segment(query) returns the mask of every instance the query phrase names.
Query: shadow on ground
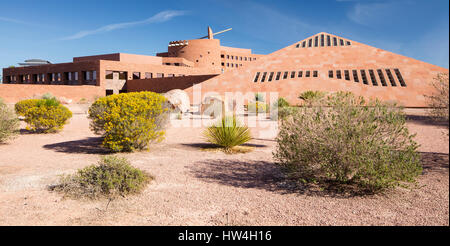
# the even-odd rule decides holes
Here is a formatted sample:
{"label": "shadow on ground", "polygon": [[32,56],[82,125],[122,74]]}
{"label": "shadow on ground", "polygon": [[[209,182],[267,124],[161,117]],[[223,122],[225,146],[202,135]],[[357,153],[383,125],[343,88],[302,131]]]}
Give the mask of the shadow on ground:
{"label": "shadow on ground", "polygon": [[424,173],[433,172],[448,172],[449,170],[449,154],[444,153],[426,152],[421,152],[421,158],[422,162],[423,170]]}
{"label": "shadow on ground", "polygon": [[101,147],[102,138],[98,137],[90,137],[85,139],[58,143],[45,145],[43,147],[47,149],[53,150],[57,152],[69,153],[86,154],[95,154],[106,155],[112,153],[107,149]]}
{"label": "shadow on ground", "polygon": [[[187,143],[183,144],[179,144],[182,146],[188,147],[190,148],[201,149],[213,149],[218,147],[219,146],[209,143],[190,143],[186,144]],[[240,146],[253,147],[258,148],[269,147],[266,145],[257,144],[245,143],[247,144],[243,144]]]}
{"label": "shadow on ground", "polygon": [[406,115],[406,117],[407,121],[416,123],[417,124],[425,125],[442,126],[448,126],[448,122],[444,120],[439,120],[434,118],[430,116],[422,115]]}
{"label": "shadow on ground", "polygon": [[207,182],[217,183],[223,185],[244,188],[264,189],[265,190],[282,194],[301,194],[313,196],[336,197],[340,197],[345,198],[357,196],[364,196],[369,194],[353,190],[351,186],[346,187],[330,183],[324,184],[319,187],[315,185],[306,185],[288,178],[281,167],[272,162],[245,160],[247,161],[220,159],[212,159],[198,162],[193,166],[189,168],[190,172],[197,178]]}

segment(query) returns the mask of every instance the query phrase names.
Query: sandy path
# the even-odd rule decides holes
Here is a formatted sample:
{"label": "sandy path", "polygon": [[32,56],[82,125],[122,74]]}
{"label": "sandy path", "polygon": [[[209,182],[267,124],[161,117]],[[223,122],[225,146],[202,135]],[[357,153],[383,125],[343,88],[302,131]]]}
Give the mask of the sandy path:
{"label": "sandy path", "polygon": [[62,199],[60,195],[47,191],[46,187],[56,182],[60,174],[73,172],[77,169],[95,163],[104,151],[97,147],[98,139],[89,130],[86,115],[75,114],[69,125],[60,134],[42,135],[24,134],[7,144],[0,145],[0,225],[224,225],[228,224],[235,225],[449,225],[449,205],[448,140],[442,126],[432,124],[420,117],[414,117],[408,123],[410,130],[418,134],[416,138],[423,153],[425,170],[419,181],[421,188],[410,190],[400,188],[386,195],[346,198],[324,194],[314,194],[299,191],[293,192],[283,180],[282,175],[272,161],[273,141],[261,139],[252,141],[257,147],[255,151],[246,154],[228,155],[218,152],[201,151],[196,144],[202,144],[201,128],[172,127],[167,132],[167,139],[149,152],[123,154],[135,165],[157,177],[142,194],[124,199],[113,201],[105,212],[107,201],[81,201]]}

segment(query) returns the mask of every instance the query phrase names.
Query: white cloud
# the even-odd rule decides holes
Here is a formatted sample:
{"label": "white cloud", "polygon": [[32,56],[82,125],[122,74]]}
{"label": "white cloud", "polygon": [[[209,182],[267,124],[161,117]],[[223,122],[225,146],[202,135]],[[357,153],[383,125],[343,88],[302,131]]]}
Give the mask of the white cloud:
{"label": "white cloud", "polygon": [[30,23],[23,21],[15,19],[5,17],[1,17],[0,15],[0,21],[18,24],[27,25],[32,25],[34,24]]}
{"label": "white cloud", "polygon": [[104,33],[120,29],[128,28],[139,25],[155,23],[159,23],[168,21],[175,17],[184,15],[187,13],[184,11],[175,11],[170,10],[166,11],[163,11],[147,19],[139,21],[129,22],[120,23],[107,25],[93,30],[87,30],[81,31],[73,35],[65,37],[60,40],[73,40],[83,38],[90,35],[96,35],[94,34]]}

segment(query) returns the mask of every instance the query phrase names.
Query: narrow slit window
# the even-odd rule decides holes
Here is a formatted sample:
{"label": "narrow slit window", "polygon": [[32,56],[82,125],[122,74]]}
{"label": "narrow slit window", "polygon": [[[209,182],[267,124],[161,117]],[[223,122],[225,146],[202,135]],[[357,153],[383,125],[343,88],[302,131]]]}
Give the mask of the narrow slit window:
{"label": "narrow slit window", "polygon": [[327,46],[331,46],[331,38],[328,34],[327,37]]}
{"label": "narrow slit window", "polygon": [[315,40],[314,45],[316,47],[318,47],[319,43],[319,41],[318,36],[315,36]]}
{"label": "narrow slit window", "polygon": [[351,45],[351,42],[350,41],[346,41],[346,45],[349,46]]}
{"label": "narrow slit window", "polygon": [[359,83],[359,78],[358,77],[357,70],[353,70],[352,73],[353,73],[353,77],[354,81]]}
{"label": "narrow slit window", "polygon": [[308,46],[308,47],[312,47],[312,39],[313,38],[309,39],[308,43],[309,41]]}
{"label": "narrow slit window", "polygon": [[401,74],[399,69],[394,69],[394,71],[398,79],[398,80],[400,83],[402,87],[406,87],[406,83],[405,83],[403,78]]}
{"label": "narrow slit window", "polygon": [[368,85],[367,75],[366,74],[365,70],[361,70],[361,74],[362,80],[364,84]]}
{"label": "narrow slit window", "polygon": [[271,72],[268,79],[269,82],[273,80],[274,72]]}
{"label": "narrow slit window", "polygon": [[344,46],[344,40],[342,39],[340,39],[340,46]]}
{"label": "narrow slit window", "polygon": [[392,73],[390,69],[385,69],[387,75],[392,86],[394,87],[398,86],[397,85],[394,78]]}
{"label": "narrow slit window", "polygon": [[371,76],[372,83],[374,86],[378,86],[378,82],[377,81],[373,70],[369,70],[370,78]]}
{"label": "narrow slit window", "polygon": [[298,77],[301,77],[299,78],[303,77],[303,71],[299,71]]}
{"label": "narrow slit window", "polygon": [[322,33],[321,38],[321,47],[324,47],[325,43],[324,36]]}
{"label": "narrow slit window", "polygon": [[267,74],[267,72],[264,72],[261,79],[261,82],[265,82]]}
{"label": "narrow slit window", "polygon": [[333,37],[333,46],[337,46],[337,38],[335,37]]}
{"label": "narrow slit window", "polygon": [[318,71],[313,71],[313,77],[318,77]]}
{"label": "narrow slit window", "polygon": [[386,79],[385,80],[384,74],[383,74],[381,69],[378,69],[377,72],[381,82],[382,86],[387,86]]}
{"label": "narrow slit window", "polygon": [[288,77],[288,73],[290,72],[285,72],[283,76],[283,79],[287,79]]}
{"label": "narrow slit window", "polygon": [[297,72],[293,71],[291,73],[291,78],[295,78],[296,73]]}
{"label": "narrow slit window", "polygon": [[281,72],[277,72],[276,79],[276,80],[280,80],[281,74]]}
{"label": "narrow slit window", "polygon": [[296,48],[300,48],[300,44],[298,44],[297,43]]}
{"label": "narrow slit window", "polygon": [[334,77],[333,74],[333,70],[329,70],[329,78],[333,78]]}
{"label": "narrow slit window", "polygon": [[302,48],[305,48],[306,46],[306,41],[303,41],[302,46]]}
{"label": "narrow slit window", "polygon": [[258,82],[260,74],[260,72],[257,72],[255,77],[254,82]]}
{"label": "narrow slit window", "polygon": [[337,69],[336,74],[337,79],[342,79],[342,75],[340,70],[338,70]]}
{"label": "narrow slit window", "polygon": [[344,72],[345,80],[351,81],[350,80],[350,75],[348,70],[345,70]]}
{"label": "narrow slit window", "polygon": [[310,71],[306,71],[306,76],[304,77],[310,77]]}

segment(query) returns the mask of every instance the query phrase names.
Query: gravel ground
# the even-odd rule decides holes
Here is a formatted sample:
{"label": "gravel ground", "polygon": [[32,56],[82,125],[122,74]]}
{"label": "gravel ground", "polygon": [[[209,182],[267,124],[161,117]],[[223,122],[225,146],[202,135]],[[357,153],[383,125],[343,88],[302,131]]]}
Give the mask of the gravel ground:
{"label": "gravel ground", "polygon": [[[91,201],[64,199],[58,194],[47,190],[48,186],[57,182],[59,175],[73,173],[78,169],[97,162],[100,156],[107,154],[104,150],[98,147],[99,139],[89,131],[89,122],[80,109],[61,133],[44,135],[22,133],[18,138],[0,146],[0,225],[445,225],[449,226],[449,145],[445,127],[428,120],[421,111],[409,111],[408,128],[417,134],[416,140],[421,144],[420,150],[423,157],[424,173],[419,179],[419,188],[411,189],[399,188],[386,194],[371,196],[342,196],[325,192],[313,192],[306,190],[292,190],[290,185],[283,180],[283,175],[273,163],[272,154],[275,144],[270,132],[261,135],[255,134],[257,139],[250,141],[255,151],[245,154],[227,155],[221,152],[204,151],[200,148],[204,142],[201,135],[202,128],[182,127],[173,126],[168,129],[165,141],[152,147],[151,151],[120,155],[127,157],[133,165],[151,173],[156,178],[142,194],[112,201],[107,208],[108,201]],[[261,130],[261,126],[251,129],[254,133]],[[190,123],[187,119],[176,123]]]}

